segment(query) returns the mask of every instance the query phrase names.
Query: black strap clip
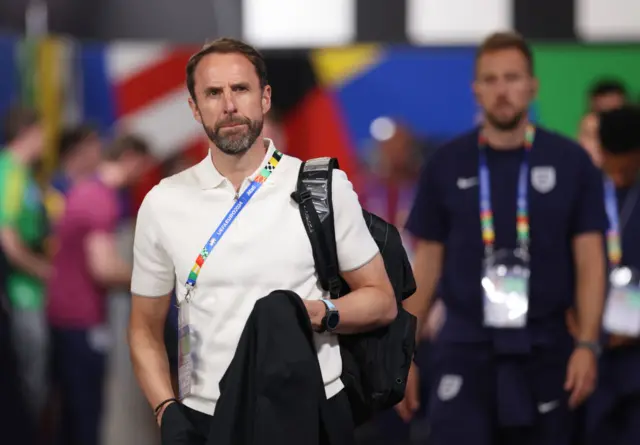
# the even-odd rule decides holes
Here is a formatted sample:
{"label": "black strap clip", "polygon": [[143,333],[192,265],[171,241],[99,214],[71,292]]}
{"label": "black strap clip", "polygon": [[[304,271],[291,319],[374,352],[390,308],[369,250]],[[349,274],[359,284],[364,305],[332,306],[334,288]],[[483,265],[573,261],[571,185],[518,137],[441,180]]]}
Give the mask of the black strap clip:
{"label": "black strap clip", "polygon": [[309,200],[312,196],[310,191],[306,189],[305,189],[301,191],[296,191],[291,194],[292,199],[298,204],[302,204]]}
{"label": "black strap clip", "polygon": [[339,298],[341,289],[342,289],[342,283],[339,277],[333,277],[329,279],[328,288],[329,286],[329,292],[332,299]]}

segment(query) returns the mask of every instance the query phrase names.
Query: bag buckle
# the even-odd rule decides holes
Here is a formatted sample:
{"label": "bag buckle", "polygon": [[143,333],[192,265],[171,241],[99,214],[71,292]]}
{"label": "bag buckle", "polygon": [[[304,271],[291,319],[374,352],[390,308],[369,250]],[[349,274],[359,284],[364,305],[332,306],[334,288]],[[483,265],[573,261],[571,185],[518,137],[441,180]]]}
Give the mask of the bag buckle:
{"label": "bag buckle", "polygon": [[304,189],[295,193],[296,197],[293,199],[300,204],[304,203],[313,197],[311,193],[308,189]]}
{"label": "bag buckle", "polygon": [[328,288],[329,286],[329,292],[332,298],[338,298],[340,295],[340,291],[342,287],[342,285],[341,281],[338,277],[334,277],[334,278],[329,279]]}

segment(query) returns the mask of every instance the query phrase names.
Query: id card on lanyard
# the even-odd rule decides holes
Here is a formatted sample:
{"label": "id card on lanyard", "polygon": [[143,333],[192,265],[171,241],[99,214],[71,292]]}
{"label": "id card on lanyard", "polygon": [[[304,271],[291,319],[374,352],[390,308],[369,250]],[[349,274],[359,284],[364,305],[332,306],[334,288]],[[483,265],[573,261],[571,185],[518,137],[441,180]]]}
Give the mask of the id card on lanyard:
{"label": "id card on lanyard", "polygon": [[640,337],[640,272],[633,268],[622,264],[621,233],[636,205],[640,191],[640,182],[636,182],[635,186],[630,190],[619,214],[615,185],[612,180],[607,177],[604,181],[605,207],[609,221],[609,228],[607,232],[607,251],[609,264],[611,269],[609,277],[609,291],[605,306],[603,318],[603,326],[606,331],[613,334],[635,337]]}
{"label": "id card on lanyard", "polygon": [[483,296],[484,326],[494,328],[521,328],[526,326],[529,303],[529,256],[530,234],[528,203],[529,156],[535,136],[535,126],[529,125],[525,131],[524,156],[520,167],[517,194],[517,214],[516,219],[518,247],[514,250],[508,249],[494,250],[495,231],[490,189],[490,176],[486,156],[487,142],[481,132],[479,138],[479,183],[481,228],[484,247],[483,273],[481,280]]}
{"label": "id card on lanyard", "polygon": [[235,202],[200,252],[189,274],[185,285],[186,293],[183,301],[179,303],[178,326],[178,337],[179,398],[183,399],[191,394],[193,367],[193,361],[191,343],[190,305],[193,298],[199,274],[206,260],[233,222],[275,169],[282,157],[281,153],[276,150],[271,157],[242,194]]}

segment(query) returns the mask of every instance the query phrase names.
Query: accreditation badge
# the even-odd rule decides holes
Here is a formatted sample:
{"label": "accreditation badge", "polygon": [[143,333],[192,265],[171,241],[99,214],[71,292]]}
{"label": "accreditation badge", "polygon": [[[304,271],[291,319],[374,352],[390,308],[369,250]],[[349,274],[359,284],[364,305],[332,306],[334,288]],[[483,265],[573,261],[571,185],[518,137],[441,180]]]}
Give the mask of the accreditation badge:
{"label": "accreditation badge", "polygon": [[484,326],[494,328],[522,328],[526,326],[529,303],[529,280],[530,274],[528,254],[520,249],[516,250],[503,249],[497,251],[485,259],[482,279],[484,318]]}
{"label": "accreditation badge", "polygon": [[611,334],[621,335],[631,337],[640,337],[640,275],[637,270],[623,265],[612,270],[610,274],[610,287],[605,307],[603,319],[603,326],[606,331]]}
{"label": "accreditation badge", "polygon": [[179,390],[179,397],[181,400],[190,395],[191,391],[193,367],[193,363],[191,347],[191,339],[190,318],[189,314],[190,304],[186,298],[179,306],[178,317],[178,368]]}

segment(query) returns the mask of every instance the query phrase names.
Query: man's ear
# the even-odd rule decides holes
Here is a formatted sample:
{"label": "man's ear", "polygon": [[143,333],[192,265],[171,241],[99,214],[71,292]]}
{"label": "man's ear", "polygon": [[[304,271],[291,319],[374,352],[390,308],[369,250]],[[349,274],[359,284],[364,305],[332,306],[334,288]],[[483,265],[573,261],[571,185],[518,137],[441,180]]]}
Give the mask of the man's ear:
{"label": "man's ear", "polygon": [[267,113],[271,108],[271,93],[272,91],[270,85],[267,85],[263,88],[262,95],[261,103],[262,107],[263,115]]}
{"label": "man's ear", "polygon": [[194,119],[201,124],[202,124],[202,120],[200,112],[196,102],[195,101],[192,97],[189,97],[188,101],[190,109],[191,109]]}

